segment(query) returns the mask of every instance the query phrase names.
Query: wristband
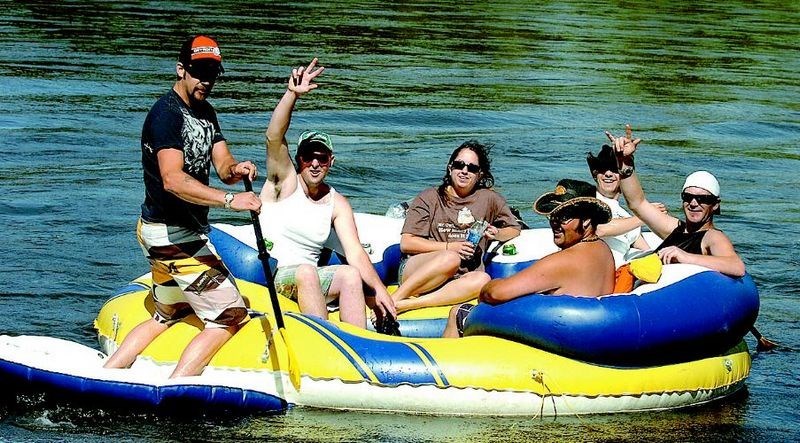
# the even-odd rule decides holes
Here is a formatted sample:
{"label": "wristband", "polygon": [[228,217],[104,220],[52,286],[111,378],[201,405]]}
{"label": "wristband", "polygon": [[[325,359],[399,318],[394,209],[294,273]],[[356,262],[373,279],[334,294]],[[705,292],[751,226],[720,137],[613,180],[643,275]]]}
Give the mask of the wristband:
{"label": "wristband", "polygon": [[635,170],[634,162],[634,158],[635,157],[631,156],[629,157],[630,161],[630,165],[626,166],[620,168],[619,173],[621,178],[627,178],[631,176],[634,172]]}

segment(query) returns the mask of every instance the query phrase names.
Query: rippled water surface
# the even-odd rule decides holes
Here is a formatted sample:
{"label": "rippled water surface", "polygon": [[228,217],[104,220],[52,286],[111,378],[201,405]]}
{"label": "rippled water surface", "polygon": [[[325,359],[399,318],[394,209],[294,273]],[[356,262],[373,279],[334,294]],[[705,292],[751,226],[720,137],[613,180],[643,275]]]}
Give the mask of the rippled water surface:
{"label": "rippled water surface", "polygon": [[[686,174],[701,167],[712,170],[722,181],[723,213],[716,222],[732,239],[761,290],[762,306],[758,326],[765,335],[792,348],[800,348],[799,327],[800,177],[800,6],[794,2],[524,2],[386,2],[265,3],[219,1],[191,2],[0,1],[0,123],[6,146],[0,158],[0,267],[0,333],[51,335],[95,345],[91,321],[111,291],[148,270],[132,232],[142,198],[139,135],[146,111],[171,85],[178,46],[189,32],[207,32],[219,38],[227,71],[211,97],[235,156],[264,164],[263,134],[270,112],[281,95],[289,68],[318,56],[327,69],[317,90],[299,102],[289,137],[311,127],[333,133],[338,158],[329,181],[348,197],[357,211],[378,213],[441,179],[448,153],[467,138],[493,143],[493,168],[499,189],[532,226],[546,226],[530,209],[531,202],[564,176],[589,180],[584,157],[604,143],[603,129],[618,130],[628,121],[645,141],[636,162],[649,197],[679,211],[678,191]],[[436,441],[604,440],[703,441],[729,440],[780,441],[799,439],[797,353],[787,349],[755,357],[747,392],[732,400],[686,411],[559,419],[458,418],[349,413],[297,409],[279,416],[181,419],[115,413],[27,398],[0,405],[0,441],[157,441],[195,437],[205,440]],[[245,215],[213,210],[212,220],[245,224]]]}

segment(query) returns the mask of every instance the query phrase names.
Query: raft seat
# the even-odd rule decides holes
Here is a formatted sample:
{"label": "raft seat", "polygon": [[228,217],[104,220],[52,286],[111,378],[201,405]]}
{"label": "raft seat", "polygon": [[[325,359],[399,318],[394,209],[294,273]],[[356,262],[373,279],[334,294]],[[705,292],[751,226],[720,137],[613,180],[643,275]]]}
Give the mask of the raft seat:
{"label": "raft seat", "polygon": [[[217,254],[235,278],[263,285],[266,285],[263,268],[258,256],[258,252],[255,248],[255,242],[251,245],[245,242],[249,233],[247,229],[252,230],[252,226],[213,225],[208,236]],[[401,255],[399,242],[385,248],[379,261],[373,263],[376,271],[385,285],[397,284],[398,271]],[[318,264],[322,266],[342,264],[347,264],[344,255],[326,247],[322,252]],[[270,256],[270,266],[273,272],[277,266],[277,261]],[[369,253],[371,260],[375,260],[375,253]]]}

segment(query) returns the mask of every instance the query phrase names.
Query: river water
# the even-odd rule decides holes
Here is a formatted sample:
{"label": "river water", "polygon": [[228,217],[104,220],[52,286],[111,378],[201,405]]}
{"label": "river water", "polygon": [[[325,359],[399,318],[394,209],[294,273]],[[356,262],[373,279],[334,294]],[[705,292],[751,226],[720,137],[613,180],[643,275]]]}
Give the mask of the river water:
{"label": "river water", "polygon": [[[584,158],[587,151],[598,152],[605,128],[619,133],[627,121],[644,141],[636,163],[650,200],[665,202],[674,214],[680,214],[679,190],[685,176],[697,168],[711,169],[721,180],[724,206],[716,224],[730,236],[760,288],[762,303],[758,326],[766,336],[786,346],[777,352],[755,355],[746,393],[722,403],[682,411],[557,419],[462,418],[351,413],[296,409],[279,416],[164,418],[147,414],[118,416],[111,411],[54,403],[38,398],[13,399],[0,405],[0,441],[160,441],[182,439],[217,441],[283,440],[326,441],[518,441],[522,440],[783,441],[800,439],[797,364],[800,345],[800,284],[798,250],[800,243],[800,50],[800,4],[792,2],[578,2],[332,1],[313,3],[122,1],[0,2],[0,126],[7,142],[0,160],[0,333],[50,335],[96,345],[92,320],[111,291],[148,270],[132,233],[142,198],[139,134],[146,111],[171,85],[178,46],[189,32],[207,32],[219,38],[227,70],[211,96],[235,156],[264,164],[263,133],[269,114],[282,93],[289,69],[317,56],[328,69],[319,80],[320,88],[299,102],[289,137],[311,127],[333,133],[338,159],[329,179],[360,212],[378,213],[440,180],[449,152],[468,138],[493,143],[493,168],[498,188],[534,228],[546,225],[529,207],[534,199],[564,177],[590,179]],[[246,224],[247,216],[213,209],[212,221]]]}

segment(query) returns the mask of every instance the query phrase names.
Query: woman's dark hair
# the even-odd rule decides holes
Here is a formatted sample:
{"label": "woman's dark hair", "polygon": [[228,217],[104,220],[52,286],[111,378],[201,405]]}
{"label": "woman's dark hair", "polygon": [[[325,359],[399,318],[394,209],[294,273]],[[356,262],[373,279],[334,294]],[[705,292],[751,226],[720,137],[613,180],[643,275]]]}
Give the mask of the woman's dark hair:
{"label": "woman's dark hair", "polygon": [[477,155],[479,164],[481,168],[481,176],[475,186],[475,190],[483,188],[490,188],[494,186],[494,179],[490,169],[491,165],[491,161],[489,155],[494,145],[490,144],[485,145],[475,140],[469,140],[461,145],[453,151],[446,166],[445,173],[442,180],[442,183],[437,190],[441,197],[446,197],[446,188],[452,184],[449,168],[462,149],[467,149],[473,152]]}

